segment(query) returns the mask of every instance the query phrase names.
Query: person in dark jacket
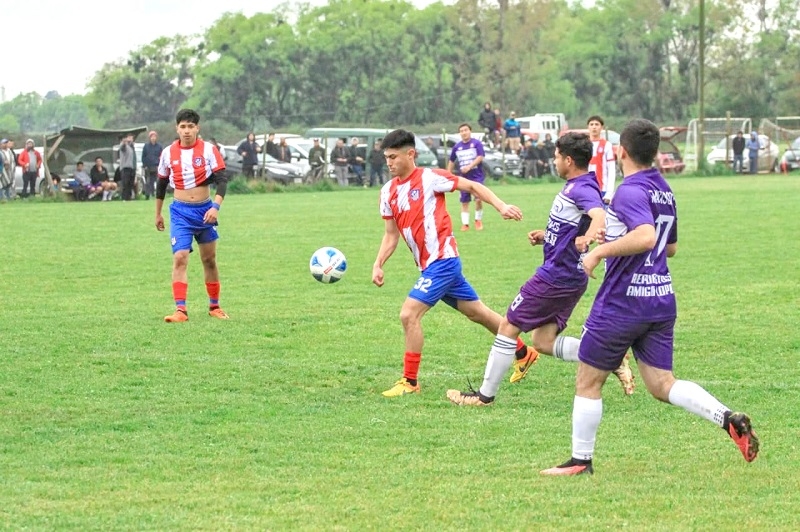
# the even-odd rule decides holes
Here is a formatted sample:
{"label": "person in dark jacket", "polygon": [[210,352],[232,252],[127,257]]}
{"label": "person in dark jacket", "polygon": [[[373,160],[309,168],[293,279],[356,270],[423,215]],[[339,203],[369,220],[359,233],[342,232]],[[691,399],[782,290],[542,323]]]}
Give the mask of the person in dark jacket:
{"label": "person in dark jacket", "polygon": [[145,197],[148,201],[155,192],[155,186],[160,159],[163,148],[158,142],[158,136],[156,131],[149,131],[149,142],[144,145],[142,151],[142,164],[144,169],[145,185]]}
{"label": "person in dark jacket", "polygon": [[497,119],[497,117],[491,107],[491,102],[486,102],[482,111],[480,112],[478,120],[479,125],[483,128],[485,134],[484,138],[484,142],[489,142],[494,140],[495,130]]}
{"label": "person in dark jacket", "polygon": [[369,186],[372,187],[376,183],[382,186],[384,183],[384,178],[383,174],[386,161],[381,145],[381,141],[375,141],[374,145],[369,155],[370,171]]}
{"label": "person in dark jacket", "polygon": [[269,133],[265,149],[266,149],[266,153],[276,159],[280,160],[279,153],[279,147],[274,141],[275,137],[275,133]]}
{"label": "person in dark jacket", "polygon": [[247,178],[254,178],[254,169],[258,164],[258,158],[257,154],[261,152],[261,148],[255,141],[255,134],[251,131],[247,136],[247,138],[237,147],[237,152],[242,158],[242,167],[243,175]]}
{"label": "person in dark jacket", "polygon": [[363,179],[364,175],[365,151],[358,147],[359,140],[356,136],[351,139],[351,144],[348,148],[348,162],[352,171],[356,174],[358,186],[364,185],[366,187]]}
{"label": "person in dark jacket", "polygon": [[282,138],[279,145],[277,147],[276,156],[274,156],[277,160],[288,163],[291,163],[291,152],[289,147],[286,142],[286,138]]}
{"label": "person in dark jacket", "polygon": [[743,132],[739,131],[732,142],[733,158],[733,169],[735,173],[742,173],[743,169],[743,155],[745,147],[745,140],[743,136]]}

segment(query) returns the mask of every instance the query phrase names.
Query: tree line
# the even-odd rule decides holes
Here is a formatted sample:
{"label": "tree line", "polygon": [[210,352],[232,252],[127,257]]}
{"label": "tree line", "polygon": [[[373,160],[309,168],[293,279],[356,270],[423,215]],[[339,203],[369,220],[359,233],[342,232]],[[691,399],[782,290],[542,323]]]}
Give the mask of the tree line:
{"label": "tree line", "polygon": [[[611,124],[637,115],[664,124],[684,124],[697,114],[699,34],[698,0],[601,0],[590,6],[574,0],[460,0],[450,4],[435,3],[421,9],[404,0],[331,0],[327,5],[289,4],[252,16],[226,13],[202,35],[164,36],[131,52],[125,61],[106,64],[92,77],[85,95],[23,94],[0,106],[0,132],[11,134],[51,131],[73,124],[108,128],[170,121],[179,107],[192,106],[227,130],[301,129],[313,125],[342,125],[411,126],[475,121],[484,101],[490,101],[504,113],[561,112],[578,125],[590,114],[602,114]],[[800,114],[800,0],[707,0],[706,5],[706,116],[724,116],[726,112],[755,119]]]}

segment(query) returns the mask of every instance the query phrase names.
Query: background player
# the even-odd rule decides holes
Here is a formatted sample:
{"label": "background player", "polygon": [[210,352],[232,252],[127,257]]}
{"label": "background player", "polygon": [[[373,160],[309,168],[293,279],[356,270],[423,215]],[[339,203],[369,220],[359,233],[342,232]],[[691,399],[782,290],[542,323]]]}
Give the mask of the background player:
{"label": "background player", "polygon": [[590,276],[601,260],[607,259],[606,272],[585,325],[579,348],[579,364],[573,410],[572,458],[562,465],[541,472],[547,475],[591,474],[595,439],[602,415],[602,387],[611,370],[618,366],[628,349],[632,348],[647,389],[657,399],[681,407],[722,427],[734,441],[748,462],[756,459],[759,443],[747,415],[735,413],[694,382],[676,379],[672,373],[674,329],[677,310],[667,259],[677,252],[677,217],[674,196],[667,182],[652,165],[660,142],[660,131],[651,121],[636,119],[627,124],[621,135],[620,158],[625,178],[610,206],[607,215],[605,243],[597,246],[583,258],[583,267]]}
{"label": "background player", "polygon": [[613,146],[607,139],[602,136],[604,124],[602,117],[595,115],[589,118],[587,122],[587,126],[593,146],[593,155],[589,165],[589,170],[595,173],[605,203],[609,204],[614,194],[616,175],[616,161]]}
{"label": "background player", "polygon": [[[219,307],[220,282],[216,261],[217,217],[226,192],[227,180],[224,172],[225,166],[221,155],[215,146],[198,138],[200,117],[193,109],[182,109],[176,115],[176,130],[179,138],[162,152],[158,170],[155,209],[155,226],[160,231],[164,231],[165,227],[162,212],[163,202],[168,184],[174,188],[174,199],[170,207],[170,232],[173,256],[172,286],[176,309],[173,314],[165,317],[165,322],[183,322],[188,320],[186,305],[188,284],[187,267],[193,239],[197,241],[204,270],[205,283],[209,299],[209,316],[221,319],[228,319],[228,315]],[[216,190],[213,202],[210,196],[210,185],[216,181]]]}
{"label": "background player", "polygon": [[[448,172],[440,170],[415,168],[415,138],[413,133],[399,129],[388,134],[381,143],[392,179],[381,188],[380,212],[385,222],[385,232],[373,267],[372,280],[379,287],[384,284],[383,266],[393,253],[402,235],[412,253],[421,274],[402,306],[400,316],[405,336],[404,374],[383,396],[391,397],[420,392],[417,378],[424,341],[421,321],[426,312],[441,300],[496,334],[502,317],[484,304],[464,277],[450,218],[446,208],[444,193],[457,190],[470,193],[492,205],[505,219],[522,220],[522,213],[518,207],[506,204],[482,184],[455,176]],[[526,370],[538,358],[538,353],[517,338],[517,364]]]}
{"label": "background player", "polygon": [[[553,202],[546,230],[531,231],[528,236],[532,245],[543,244],[544,262],[524,285],[509,307],[501,323],[487,362],[483,383],[478,391],[449,390],[446,395],[455,404],[477,406],[488,405],[493,401],[504,376],[513,363],[514,339],[522,332],[532,332],[533,347],[540,353],[550,354],[567,361],[577,361],[578,338],[558,336],[565,328],[570,315],[587,288],[588,278],[581,265],[581,257],[592,241],[590,235],[594,235],[606,225],[604,205],[596,178],[587,170],[592,153],[592,144],[587,135],[579,133],[567,133],[556,142],[554,163],[559,176],[567,181]],[[627,392],[633,390],[633,376],[626,363],[623,386]],[[516,382],[525,376],[515,371],[510,382]]]}
{"label": "background player", "polygon": [[[485,179],[482,164],[485,155],[483,143],[479,140],[471,137],[472,132],[471,127],[467,122],[459,126],[460,141],[452,148],[447,167],[449,172],[459,174],[466,179],[483,184]],[[471,193],[462,191],[460,195],[462,231],[469,230],[470,212],[469,206],[471,199]],[[483,201],[476,196],[475,201],[475,229],[479,231],[483,229],[482,219],[483,211]]]}

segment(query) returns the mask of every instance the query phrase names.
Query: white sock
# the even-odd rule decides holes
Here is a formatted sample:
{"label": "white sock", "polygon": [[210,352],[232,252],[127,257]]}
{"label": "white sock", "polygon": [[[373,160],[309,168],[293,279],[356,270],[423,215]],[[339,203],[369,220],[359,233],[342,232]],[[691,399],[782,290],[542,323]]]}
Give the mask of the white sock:
{"label": "white sock", "polygon": [[482,209],[480,210],[476,210],[475,212],[475,216],[474,216],[476,221],[482,220],[482,216],[483,212]]}
{"label": "white sock", "polygon": [[461,216],[462,225],[469,225],[469,213],[467,212],[463,212],[462,211]]}
{"label": "white sock", "polygon": [[669,402],[674,405],[681,407],[690,412],[706,419],[722,427],[725,413],[730,410],[699,385],[693,382],[684,380],[676,380],[669,392]]}
{"label": "white sock", "polygon": [[498,334],[495,339],[494,343],[490,352],[485,371],[484,380],[479,392],[486,397],[495,397],[502,381],[515,360],[515,355],[517,343],[516,339],[509,338],[502,335]]}
{"label": "white sock", "polygon": [[569,362],[579,362],[578,355],[580,340],[577,338],[565,336],[557,336],[557,337],[554,343],[553,354],[554,357]]}
{"label": "white sock", "polygon": [[602,404],[602,399],[592,399],[576,396],[574,397],[573,410],[572,455],[574,459],[587,460],[592,460],[595,443],[596,435],[602,416],[603,407]]}
{"label": "white sock", "polygon": [[109,192],[107,191],[103,191],[103,199],[104,201],[108,199]]}

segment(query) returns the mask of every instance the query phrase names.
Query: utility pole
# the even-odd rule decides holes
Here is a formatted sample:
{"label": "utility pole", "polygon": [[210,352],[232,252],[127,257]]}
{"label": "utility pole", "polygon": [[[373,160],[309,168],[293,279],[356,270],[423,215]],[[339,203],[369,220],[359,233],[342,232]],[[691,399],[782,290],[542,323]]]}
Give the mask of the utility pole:
{"label": "utility pole", "polygon": [[697,169],[703,171],[706,166],[704,128],[705,113],[704,106],[704,77],[705,63],[704,59],[705,55],[705,0],[699,0],[699,59],[698,82],[698,97],[699,103],[698,132]]}

